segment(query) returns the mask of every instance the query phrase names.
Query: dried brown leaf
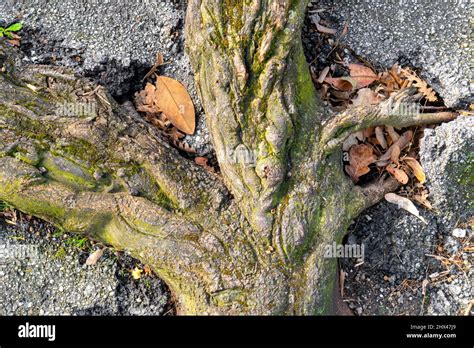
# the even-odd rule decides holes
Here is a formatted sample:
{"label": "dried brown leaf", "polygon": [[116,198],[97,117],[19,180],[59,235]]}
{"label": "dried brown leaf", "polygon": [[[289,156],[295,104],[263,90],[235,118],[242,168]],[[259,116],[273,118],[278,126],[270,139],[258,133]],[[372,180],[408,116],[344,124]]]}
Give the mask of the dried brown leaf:
{"label": "dried brown leaf", "polygon": [[412,86],[416,87],[420,93],[422,93],[427,100],[433,102],[437,101],[438,99],[435,92],[432,88],[429,88],[427,83],[417,76],[415,72],[414,72],[408,68],[404,69],[401,69],[401,76],[409,83],[403,86],[406,88]]}
{"label": "dried brown leaf", "polygon": [[[394,142],[384,155],[381,156],[378,161],[382,163],[385,161],[389,160],[391,158],[391,154],[394,148],[394,146],[398,146],[401,150],[411,141],[413,136],[413,132],[410,130],[406,130],[402,135],[396,142]],[[380,164],[377,165],[381,166]]]}
{"label": "dried brown leaf", "polygon": [[89,256],[86,261],[86,265],[90,265],[91,266],[96,264],[97,262],[102,256],[105,250],[105,248],[103,248],[97,250],[91,254]]}
{"label": "dried brown leaf", "polygon": [[336,78],[330,77],[326,77],[324,81],[324,82],[328,83],[333,87],[338,89],[342,91],[353,91],[357,86],[357,81],[354,79],[350,77],[340,77]]}
{"label": "dried brown leaf", "polygon": [[418,202],[427,208],[431,210],[433,208],[431,204],[428,199],[428,194],[424,192],[421,194],[415,194],[413,198]]}
{"label": "dried brown leaf", "polygon": [[420,163],[414,158],[409,157],[405,157],[403,160],[410,168],[413,173],[417,179],[422,184],[426,182],[426,177],[422,167]]}
{"label": "dried brown leaf", "polygon": [[397,164],[398,166],[399,162],[399,159],[401,151],[399,146],[395,143],[393,146],[390,157],[391,161]]}
{"label": "dried brown leaf", "polygon": [[400,137],[400,135],[395,131],[393,126],[385,126],[386,130],[392,141],[394,144]]}
{"label": "dried brown leaf", "polygon": [[394,178],[402,184],[404,185],[408,183],[409,179],[407,175],[403,170],[396,168],[391,165],[388,165],[386,168],[387,172],[388,172],[395,177]]}
{"label": "dried brown leaf", "polygon": [[316,28],[319,32],[327,34],[333,35],[337,33],[337,30],[330,28],[324,26],[318,23],[316,23]]}
{"label": "dried brown leaf", "polygon": [[148,73],[147,73],[143,79],[143,81],[147,79],[154,74],[158,67],[164,64],[164,58],[162,54],[158,52],[155,59],[155,63]]}
{"label": "dried brown leaf", "polygon": [[375,129],[376,138],[378,142],[383,149],[387,149],[388,147],[385,136],[383,130],[384,129],[380,126],[376,126]]}
{"label": "dried brown leaf", "polygon": [[369,88],[362,88],[357,92],[357,96],[353,99],[352,100],[352,105],[355,106],[365,106],[374,105],[380,103],[384,98],[385,97],[379,95]]}
{"label": "dried brown leaf", "polygon": [[163,76],[157,76],[156,89],[154,104],[163,112],[173,125],[181,131],[187,134],[193,134],[195,129],[195,112],[193,103],[185,87],[179,82],[171,78]]}
{"label": "dried brown leaf", "polygon": [[330,68],[329,66],[328,66],[324,68],[321,72],[317,80],[318,83],[323,83],[329,72]]}
{"label": "dried brown leaf", "polygon": [[375,162],[376,158],[373,153],[373,149],[369,146],[364,144],[355,145],[350,148],[349,154],[349,158],[350,168],[348,174],[353,178],[358,178],[363,175],[367,174],[370,170],[368,166]]}
{"label": "dried brown leaf", "polygon": [[207,170],[211,172],[215,172],[214,168],[209,165],[208,160],[209,162],[208,158],[204,157],[197,157],[194,159],[196,164],[203,167]]}
{"label": "dried brown leaf", "polygon": [[353,79],[357,81],[357,85],[356,88],[362,88],[367,86],[379,79],[378,75],[370,68],[360,64],[349,64],[350,74],[350,75]]}
{"label": "dried brown leaf", "polygon": [[418,210],[414,204],[408,198],[402,197],[394,193],[388,193],[386,194],[385,195],[385,199],[389,202],[395,204],[400,208],[405,210],[409,212],[417,217],[427,225],[427,221],[420,215]]}

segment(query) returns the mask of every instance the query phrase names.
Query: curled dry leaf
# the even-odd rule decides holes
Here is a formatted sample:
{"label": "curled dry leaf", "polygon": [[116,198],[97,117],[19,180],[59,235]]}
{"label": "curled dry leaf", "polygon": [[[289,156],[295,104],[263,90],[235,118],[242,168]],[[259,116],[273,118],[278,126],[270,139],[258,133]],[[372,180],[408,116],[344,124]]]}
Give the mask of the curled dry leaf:
{"label": "curled dry leaf", "polygon": [[344,296],[344,289],[345,281],[347,274],[343,269],[340,270],[339,279],[340,293],[342,299]]}
{"label": "curled dry leaf", "polygon": [[387,151],[385,154],[380,157],[378,161],[379,163],[376,165],[380,166],[384,166],[387,164],[384,164],[380,165],[391,158],[391,156],[392,152],[395,146],[398,146],[401,151],[410,141],[411,141],[413,136],[413,132],[411,130],[407,130],[407,131],[403,133],[401,137],[395,142],[392,145]]}
{"label": "curled dry leaf", "polygon": [[393,149],[392,149],[390,158],[392,162],[396,163],[398,166],[399,162],[399,159],[401,151],[399,146],[395,143],[393,146]]}
{"label": "curled dry leaf", "polygon": [[144,265],[143,270],[146,275],[151,276],[153,275],[153,273],[150,266],[148,265]]}
{"label": "curled dry leaf", "polygon": [[420,194],[415,194],[413,198],[419,203],[431,210],[433,208],[431,204],[428,199],[428,194],[427,190],[423,190]]}
{"label": "curled dry leaf", "polygon": [[144,81],[154,74],[158,67],[164,64],[164,59],[163,55],[159,52],[158,52],[155,59],[155,63],[148,73],[147,73],[143,79],[143,81]]}
{"label": "curled dry leaf", "polygon": [[330,28],[324,26],[318,23],[316,23],[316,28],[319,32],[328,34],[333,35],[337,33],[337,30]]}
{"label": "curled dry leaf", "polygon": [[351,147],[358,144],[358,140],[356,136],[356,134],[351,134],[345,139],[342,146],[344,152],[345,151],[349,151]]}
{"label": "curled dry leaf", "polygon": [[346,170],[353,180],[355,182],[357,182],[359,177],[368,173],[370,170],[368,166],[375,162],[376,158],[373,153],[373,149],[369,146],[364,144],[355,145],[350,148],[349,155],[349,161],[350,165],[346,166]]}
{"label": "curled dry leaf", "polygon": [[400,137],[400,136],[395,130],[393,126],[386,126],[385,128],[393,143],[397,141]]}
{"label": "curled dry leaf", "polygon": [[406,88],[413,86],[417,88],[419,92],[423,94],[423,95],[428,101],[433,102],[437,101],[438,99],[433,89],[428,87],[428,84],[417,76],[415,72],[414,72],[408,68],[401,70],[400,75],[409,83],[405,83],[404,86]]}
{"label": "curled dry leaf", "polygon": [[352,100],[352,105],[355,106],[365,106],[374,105],[380,103],[384,98],[369,88],[362,88],[357,92],[357,96],[353,99]]}
{"label": "curled dry leaf", "polygon": [[97,262],[102,256],[105,250],[105,248],[103,248],[97,250],[91,254],[89,256],[86,261],[86,265],[95,265]]}
{"label": "curled dry leaf", "polygon": [[378,126],[374,128],[376,129],[375,130],[376,138],[378,142],[383,149],[387,149],[388,147],[384,133],[382,127]]}
{"label": "curled dry leaf", "polygon": [[156,84],[155,103],[160,110],[164,113],[173,125],[181,131],[187,134],[193,134],[195,129],[195,112],[193,103],[185,87],[179,82],[171,78],[158,75]]}
{"label": "curled dry leaf", "polygon": [[203,167],[207,170],[211,172],[215,172],[214,168],[209,165],[208,160],[209,162],[208,158],[204,157],[197,157],[194,159],[196,164]]}
{"label": "curled dry leaf", "polygon": [[396,168],[391,165],[388,165],[386,168],[387,172],[388,172],[395,177],[395,179],[404,185],[408,183],[409,179],[407,175],[403,170]]}
{"label": "curled dry leaf", "polygon": [[372,135],[373,135],[375,131],[375,127],[371,127],[367,128],[362,131],[363,137],[365,139],[372,137]]}
{"label": "curled dry leaf", "polygon": [[426,177],[422,167],[420,163],[414,158],[409,157],[405,157],[403,160],[411,169],[413,173],[417,179],[420,183],[425,183],[426,181]]}
{"label": "curled dry leaf", "polygon": [[323,83],[329,72],[330,68],[329,66],[328,66],[324,68],[320,74],[317,80],[318,83]]}
{"label": "curled dry leaf", "polygon": [[429,280],[428,279],[424,279],[422,283],[422,295],[425,295],[426,294],[426,290],[429,283]]}
{"label": "curled dry leaf", "polygon": [[385,199],[389,202],[393,204],[395,204],[400,208],[405,210],[417,217],[426,224],[428,224],[426,220],[420,215],[418,210],[414,204],[408,198],[402,197],[394,193],[389,193],[385,194]]}
{"label": "curled dry leaf", "polygon": [[338,89],[342,91],[353,91],[357,86],[357,81],[350,77],[340,77],[336,78],[330,77],[325,77],[324,82],[328,83],[333,87]]}
{"label": "curled dry leaf", "polygon": [[355,80],[356,80],[357,84],[356,88],[362,88],[367,86],[379,79],[379,76],[370,68],[363,65],[357,64],[349,64],[350,74],[351,77]]}

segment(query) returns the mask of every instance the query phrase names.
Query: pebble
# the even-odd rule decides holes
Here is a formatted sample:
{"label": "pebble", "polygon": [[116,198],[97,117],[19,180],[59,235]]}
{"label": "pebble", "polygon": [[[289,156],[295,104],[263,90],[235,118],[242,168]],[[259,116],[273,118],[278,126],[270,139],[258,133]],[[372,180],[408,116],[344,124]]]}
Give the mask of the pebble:
{"label": "pebble", "polygon": [[468,232],[464,229],[457,228],[452,231],[452,235],[457,238],[465,238],[467,233]]}

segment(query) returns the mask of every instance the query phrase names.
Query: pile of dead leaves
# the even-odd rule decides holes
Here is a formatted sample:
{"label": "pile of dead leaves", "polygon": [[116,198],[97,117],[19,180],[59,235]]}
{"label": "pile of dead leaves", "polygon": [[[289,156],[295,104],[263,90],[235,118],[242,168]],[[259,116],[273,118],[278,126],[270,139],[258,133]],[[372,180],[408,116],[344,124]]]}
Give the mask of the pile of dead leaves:
{"label": "pile of dead leaves", "polygon": [[423,133],[424,126],[414,130],[408,129],[402,129],[398,130],[388,126],[380,126],[372,128],[350,135],[345,141],[343,145],[345,165],[344,169],[351,178],[354,183],[367,182],[364,177],[371,179],[382,176],[386,172],[392,176],[403,186],[401,190],[407,196],[414,199],[431,210],[431,205],[428,200],[428,192],[424,185],[426,178],[422,167],[417,158],[417,145]]}
{"label": "pile of dead leaves", "polygon": [[422,135],[422,128],[399,130],[389,126],[378,126],[361,131],[351,135],[344,141],[343,146],[346,173],[350,176],[354,183],[358,183],[363,176],[372,172],[378,175],[382,175],[386,171],[403,185],[407,185],[411,181],[413,190],[409,192],[411,196],[421,203],[429,208],[431,207],[427,199],[427,193],[423,186],[426,180],[423,169],[417,159],[416,149],[416,145]]}
{"label": "pile of dead leaves", "polygon": [[[343,143],[345,170],[354,183],[366,182],[385,173],[389,174],[402,184],[404,193],[430,209],[431,205],[427,199],[428,193],[424,186],[425,180],[425,175],[417,157],[417,145],[425,127],[414,127],[399,129],[389,126],[378,126],[350,135]],[[393,65],[391,69],[378,73],[371,67],[360,64],[345,64],[341,58],[338,62],[324,68],[318,76],[313,76],[322,99],[337,111],[349,110],[355,107],[364,107],[378,104],[396,94],[408,88],[416,88],[418,93],[414,98],[420,101],[420,111],[446,109],[438,103],[438,98],[433,89],[410,68],[402,68],[397,64]]]}
{"label": "pile of dead leaves", "polygon": [[178,81],[169,77],[157,75],[156,71],[157,67],[163,64],[163,56],[158,54],[156,63],[144,79],[148,79],[154,75],[155,83],[147,82],[145,88],[135,95],[135,104],[138,111],[143,113],[143,117],[149,122],[157,127],[165,137],[169,139],[170,143],[179,149],[189,153],[195,153],[195,150],[182,140],[186,134],[193,134],[195,130],[195,109],[191,98],[185,87]]}
{"label": "pile of dead leaves", "polygon": [[[402,68],[397,64],[393,65],[391,69],[383,72],[377,73],[370,67],[359,64],[343,64],[342,59],[336,63],[326,67],[320,72],[319,76],[313,75],[313,79],[318,84],[321,98],[334,108],[338,112],[352,106],[364,106],[377,104],[387,99],[393,94],[405,89],[412,87],[417,88],[419,95],[419,99],[425,101],[424,106],[427,109],[434,108],[439,109],[439,105],[429,105],[439,100],[432,88],[424,81],[410,68]],[[332,74],[343,75],[338,77],[331,76]]]}

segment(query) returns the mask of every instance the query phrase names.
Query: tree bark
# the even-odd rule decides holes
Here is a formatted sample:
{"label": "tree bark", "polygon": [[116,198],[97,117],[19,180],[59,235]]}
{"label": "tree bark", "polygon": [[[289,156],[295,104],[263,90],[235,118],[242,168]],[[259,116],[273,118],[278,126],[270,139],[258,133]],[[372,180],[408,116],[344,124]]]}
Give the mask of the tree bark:
{"label": "tree bark", "polygon": [[312,314],[335,313],[336,259],[324,257],[325,247],[335,242],[340,243],[351,220],[397,185],[390,179],[364,187],[354,186],[343,171],[340,145],[346,135],[363,128],[381,124],[403,125],[452,119],[453,115],[405,116],[391,112],[392,100],[371,109],[359,109],[328,119],[318,102],[304,57],[300,35],[307,0],[245,1],[189,0],[186,22],[186,42],[222,174],[217,176],[183,158],[161,138],[159,133],[139,116],[130,104],[118,105],[106,91],[64,69],[21,64],[12,49],[0,43],[0,198],[25,212],[52,222],[67,230],[85,234],[121,249],[126,249],[153,269],[169,286],[177,301],[178,314]]}

